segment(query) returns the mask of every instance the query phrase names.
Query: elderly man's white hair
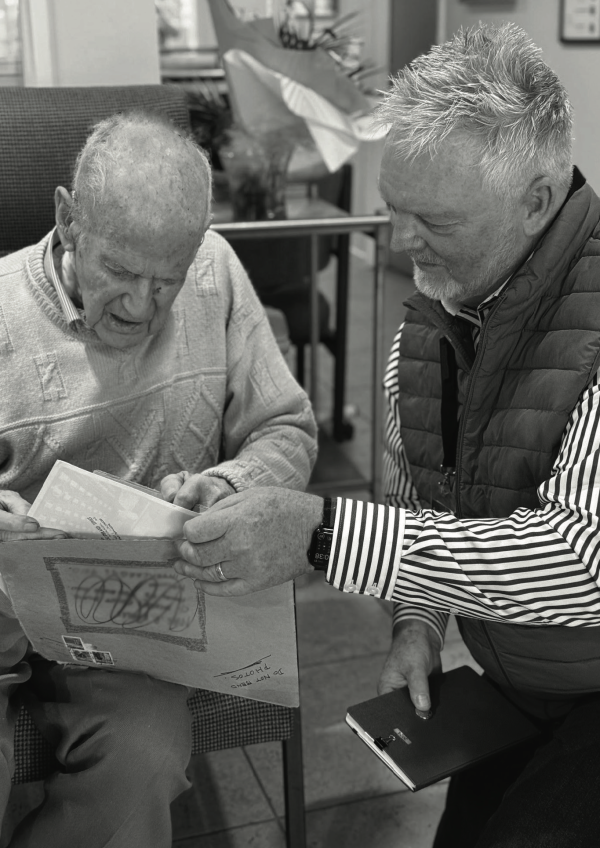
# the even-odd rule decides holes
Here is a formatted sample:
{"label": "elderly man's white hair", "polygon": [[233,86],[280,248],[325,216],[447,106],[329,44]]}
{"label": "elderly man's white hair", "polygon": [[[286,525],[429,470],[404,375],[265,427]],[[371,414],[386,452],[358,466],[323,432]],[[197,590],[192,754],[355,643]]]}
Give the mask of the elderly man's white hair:
{"label": "elderly man's white hair", "polygon": [[509,199],[519,196],[537,176],[549,176],[559,187],[568,188],[571,181],[572,110],[565,90],[557,76],[541,59],[541,51],[517,25],[508,23],[498,27],[483,24],[458,32],[450,41],[434,47],[400,72],[376,112],[376,122],[389,128],[388,142],[402,158],[411,159],[423,153],[434,156],[439,144],[451,134],[460,136],[460,142],[472,144],[480,165],[483,183],[496,193]]}
{"label": "elderly man's white hair", "polygon": [[184,168],[194,168],[201,176],[206,188],[206,216],[208,220],[212,193],[212,171],[207,155],[196,143],[192,135],[177,127],[165,116],[159,113],[136,110],[123,113],[118,113],[96,124],[79,153],[75,164],[72,185],[74,201],[72,215],[83,231],[87,229],[95,208],[103,200],[109,173],[119,168],[124,144],[127,140],[128,131],[136,128],[150,135],[163,136],[168,146],[177,148]]}

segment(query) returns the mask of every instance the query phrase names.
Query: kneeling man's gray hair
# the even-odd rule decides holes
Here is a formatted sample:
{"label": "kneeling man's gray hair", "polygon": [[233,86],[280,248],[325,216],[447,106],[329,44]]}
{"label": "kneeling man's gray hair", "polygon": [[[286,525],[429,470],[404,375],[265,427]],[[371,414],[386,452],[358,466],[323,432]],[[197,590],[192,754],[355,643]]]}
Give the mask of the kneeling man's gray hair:
{"label": "kneeling man's gray hair", "polygon": [[438,145],[452,133],[459,136],[461,143],[471,143],[479,161],[484,184],[508,199],[516,197],[538,176],[548,176],[559,186],[569,188],[571,177],[572,112],[566,91],[555,73],[541,60],[541,51],[517,25],[510,23],[500,26],[482,25],[459,31],[449,42],[436,46],[404,68],[392,82],[392,87],[376,111],[376,123],[389,127],[388,141],[402,158],[411,159],[425,152],[434,156]]}

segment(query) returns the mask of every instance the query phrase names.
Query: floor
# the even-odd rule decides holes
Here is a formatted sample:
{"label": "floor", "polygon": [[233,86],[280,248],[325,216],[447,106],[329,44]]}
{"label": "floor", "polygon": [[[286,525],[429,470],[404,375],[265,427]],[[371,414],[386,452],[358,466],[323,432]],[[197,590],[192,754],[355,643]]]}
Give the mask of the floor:
{"label": "floor", "polygon": [[[375,696],[378,676],[390,642],[390,607],[380,600],[343,595],[325,584],[321,575],[312,575],[297,582],[296,592],[308,848],[430,848],[446,790],[444,782],[412,794],[350,731],[344,720],[347,706]],[[195,757],[189,770],[194,786],[173,804],[173,845],[177,848],[281,848],[285,847],[280,743],[270,743]],[[356,259],[352,266],[347,391],[347,402],[355,432],[353,439],[338,447],[368,479],[370,472],[371,416],[371,289],[372,270]],[[384,342],[387,350],[404,313],[403,300],[412,292],[412,281],[392,271],[386,274]],[[326,433],[330,413],[331,361],[325,350],[319,355],[318,417]],[[444,669],[470,662],[456,626],[452,621],[443,654]],[[332,297],[334,275],[326,271],[321,280],[322,289]],[[353,492],[351,496],[367,499],[367,489]]]}

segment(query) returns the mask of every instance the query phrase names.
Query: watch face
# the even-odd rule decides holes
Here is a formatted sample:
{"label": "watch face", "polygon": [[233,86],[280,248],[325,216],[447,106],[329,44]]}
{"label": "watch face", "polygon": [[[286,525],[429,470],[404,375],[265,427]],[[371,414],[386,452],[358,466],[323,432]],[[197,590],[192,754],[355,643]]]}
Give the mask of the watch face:
{"label": "watch face", "polygon": [[331,528],[325,528],[322,523],[313,533],[310,547],[308,551],[308,558],[310,563],[316,568],[320,570],[327,570],[330,556],[331,547],[333,532]]}

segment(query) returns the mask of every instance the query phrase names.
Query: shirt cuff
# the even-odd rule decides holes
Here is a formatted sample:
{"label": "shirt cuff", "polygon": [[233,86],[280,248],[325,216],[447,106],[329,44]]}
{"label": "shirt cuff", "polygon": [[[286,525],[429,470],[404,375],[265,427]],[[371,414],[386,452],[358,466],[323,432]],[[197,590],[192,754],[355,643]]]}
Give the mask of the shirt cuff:
{"label": "shirt cuff", "polygon": [[330,560],[326,578],[331,585],[345,592],[367,594],[391,601],[399,569],[404,533],[404,510],[392,507],[338,497],[333,534]]}
{"label": "shirt cuff", "polygon": [[394,626],[401,621],[410,619],[422,621],[429,625],[436,633],[440,640],[440,650],[444,647],[445,634],[449,616],[448,614],[440,610],[401,603],[394,603],[392,618]]}

